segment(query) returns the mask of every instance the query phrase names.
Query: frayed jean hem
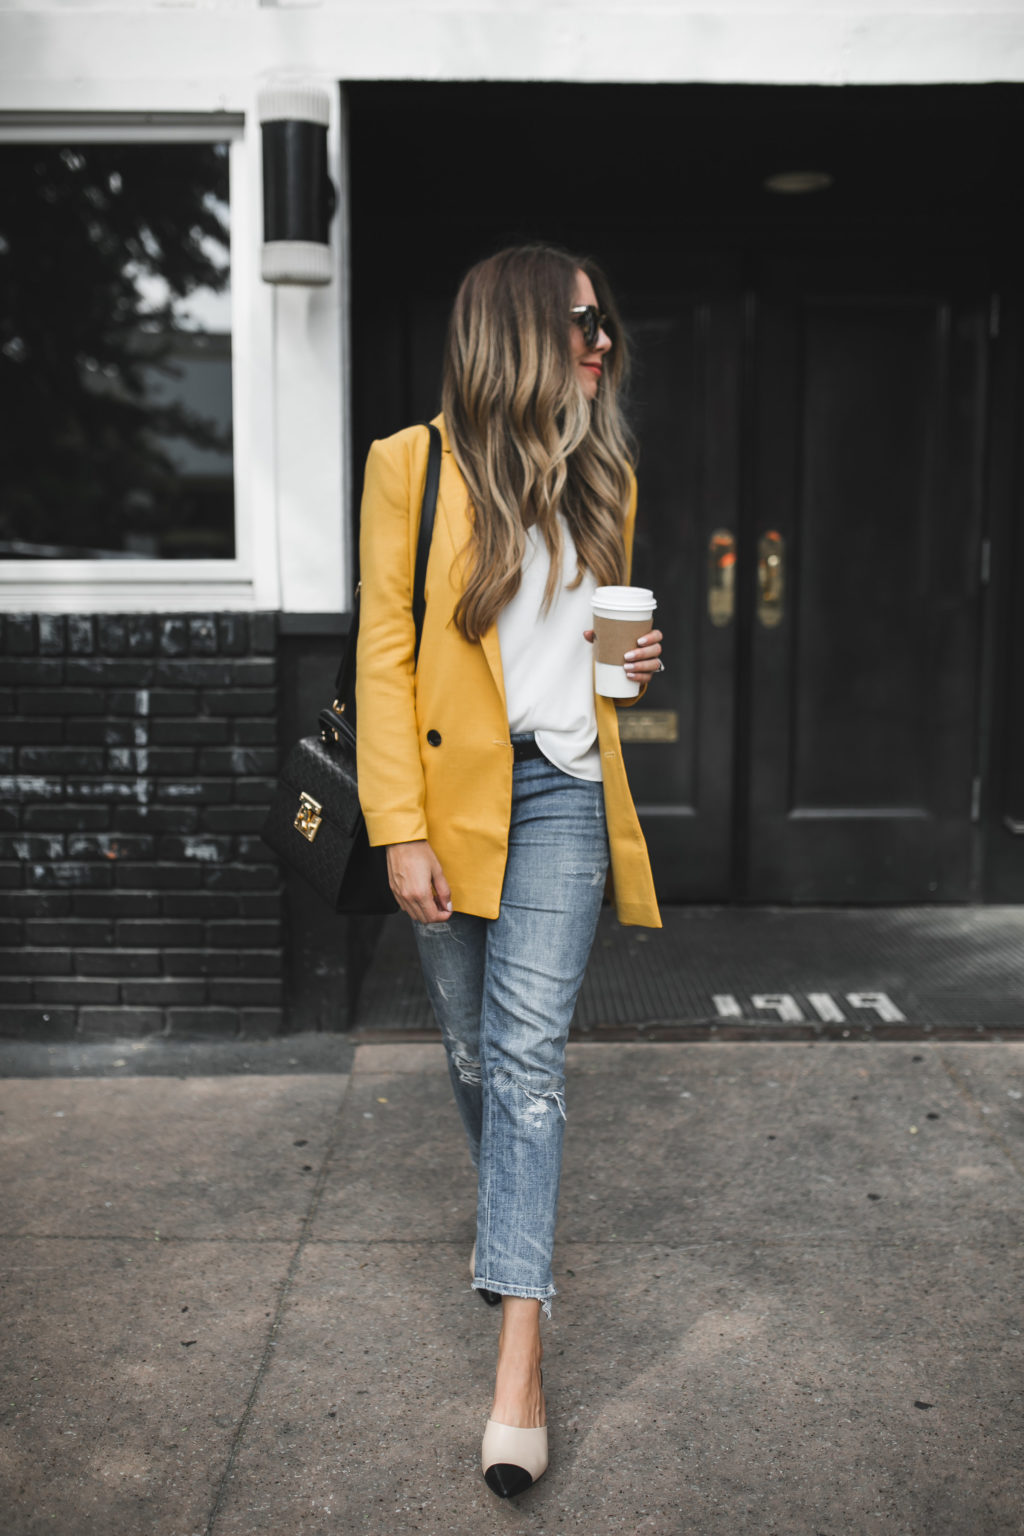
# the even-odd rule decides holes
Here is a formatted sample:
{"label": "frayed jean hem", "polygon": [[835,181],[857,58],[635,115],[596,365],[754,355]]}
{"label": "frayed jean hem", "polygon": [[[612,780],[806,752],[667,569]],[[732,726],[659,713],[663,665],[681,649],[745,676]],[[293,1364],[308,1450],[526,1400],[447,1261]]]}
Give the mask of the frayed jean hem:
{"label": "frayed jean hem", "polygon": [[474,1278],[472,1282],[472,1289],[485,1289],[498,1295],[539,1300],[545,1316],[550,1320],[552,1316],[551,1299],[558,1293],[553,1285],[542,1289],[538,1288],[517,1287],[493,1283],[489,1280]]}

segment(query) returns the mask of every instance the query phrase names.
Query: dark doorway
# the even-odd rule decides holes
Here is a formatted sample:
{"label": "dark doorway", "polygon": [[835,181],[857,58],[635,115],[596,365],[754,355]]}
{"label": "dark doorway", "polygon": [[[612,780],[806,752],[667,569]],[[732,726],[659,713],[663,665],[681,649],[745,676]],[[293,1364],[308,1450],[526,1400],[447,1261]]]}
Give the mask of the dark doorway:
{"label": "dark doorway", "polygon": [[[670,666],[641,708],[625,715],[629,768],[664,901],[861,902],[1024,900],[1024,749],[1016,721],[1024,636],[1009,599],[1024,559],[1013,510],[1018,479],[1020,232],[1013,186],[1024,111],[1022,88],[879,88],[616,87],[373,84],[348,87],[351,156],[356,464],[371,440],[436,411],[444,320],[460,274],[477,257],[516,239],[543,238],[595,254],[608,269],[633,337],[641,510],[634,577],[657,589]],[[765,179],[786,172],[820,172],[830,183],[807,193],[769,191]]]}

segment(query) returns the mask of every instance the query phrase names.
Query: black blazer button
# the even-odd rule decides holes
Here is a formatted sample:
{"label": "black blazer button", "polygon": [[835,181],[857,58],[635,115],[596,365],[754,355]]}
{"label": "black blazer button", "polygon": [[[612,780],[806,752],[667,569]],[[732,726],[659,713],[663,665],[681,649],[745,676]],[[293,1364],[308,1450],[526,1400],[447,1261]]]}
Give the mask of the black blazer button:
{"label": "black blazer button", "polygon": [[432,729],[427,732],[426,739],[430,745],[437,747],[442,744],[442,738],[440,733],[436,729]]}

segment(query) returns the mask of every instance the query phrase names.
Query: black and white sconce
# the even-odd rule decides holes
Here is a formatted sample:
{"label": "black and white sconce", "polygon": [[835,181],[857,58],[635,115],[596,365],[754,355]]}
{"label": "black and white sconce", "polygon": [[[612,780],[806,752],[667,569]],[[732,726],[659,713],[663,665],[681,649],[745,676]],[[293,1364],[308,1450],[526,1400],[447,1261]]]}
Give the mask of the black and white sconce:
{"label": "black and white sconce", "polygon": [[330,97],[326,89],[286,84],[268,86],[259,92],[257,105],[262,134],[264,231],[261,261],[262,279],[275,284],[323,285],[330,282],[333,274],[328,236],[329,225],[336,207],[336,193],[327,171],[327,130],[330,120]]}

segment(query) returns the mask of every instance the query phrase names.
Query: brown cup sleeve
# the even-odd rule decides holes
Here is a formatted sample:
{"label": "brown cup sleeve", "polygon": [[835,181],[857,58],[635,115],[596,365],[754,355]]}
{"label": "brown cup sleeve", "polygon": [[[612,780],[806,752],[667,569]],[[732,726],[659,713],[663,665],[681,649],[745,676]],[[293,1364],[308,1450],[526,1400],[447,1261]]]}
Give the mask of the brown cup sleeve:
{"label": "brown cup sleeve", "polygon": [[652,616],[636,616],[620,619],[610,619],[594,615],[593,627],[595,631],[596,661],[602,664],[622,666],[626,652],[635,648],[639,637],[650,631]]}

